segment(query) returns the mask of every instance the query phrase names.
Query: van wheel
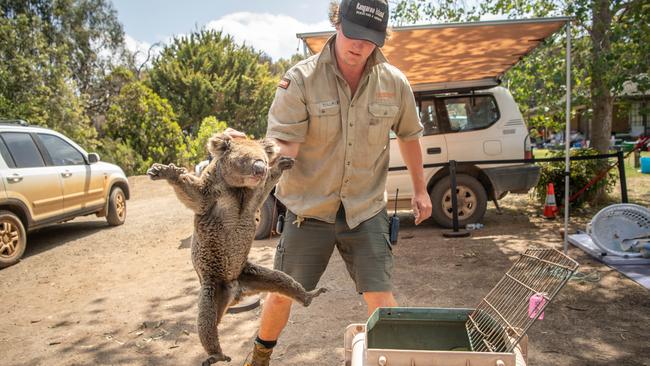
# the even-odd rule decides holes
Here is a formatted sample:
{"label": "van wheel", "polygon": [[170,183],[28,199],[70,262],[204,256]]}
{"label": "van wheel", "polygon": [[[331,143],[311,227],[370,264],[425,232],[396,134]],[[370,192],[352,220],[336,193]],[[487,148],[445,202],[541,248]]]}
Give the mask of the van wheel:
{"label": "van wheel", "polygon": [[277,210],[275,210],[275,201],[270,195],[265,201],[261,208],[257,211],[255,217],[256,225],[255,240],[267,239],[271,236],[274,225],[277,219]]}
{"label": "van wheel", "polygon": [[[485,213],[487,204],[487,195],[485,190],[481,183],[473,177],[465,174],[458,174],[456,177],[457,188],[458,216],[459,226],[461,227],[467,224],[479,222],[483,217]],[[447,176],[436,183],[430,193],[432,204],[432,217],[438,224],[444,227],[449,228],[453,227],[453,211],[451,198],[450,177]]]}
{"label": "van wheel", "polygon": [[18,262],[24,253],[26,246],[26,234],[24,226],[18,217],[14,214],[8,211],[0,211],[0,268],[4,268],[12,265]]}
{"label": "van wheel", "polygon": [[121,225],[125,222],[126,214],[126,199],[124,193],[120,187],[114,187],[111,192],[109,197],[108,210],[106,217],[107,222],[112,226],[116,226]]}

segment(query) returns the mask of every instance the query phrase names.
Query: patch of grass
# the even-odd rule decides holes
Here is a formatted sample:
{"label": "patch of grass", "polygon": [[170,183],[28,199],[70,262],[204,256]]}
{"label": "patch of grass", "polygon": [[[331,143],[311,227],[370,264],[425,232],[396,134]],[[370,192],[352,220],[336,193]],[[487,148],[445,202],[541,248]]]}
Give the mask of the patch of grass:
{"label": "patch of grass", "polygon": [[[640,171],[640,167],[635,169],[634,164],[634,154],[630,154],[626,160],[625,158],[625,168],[626,178],[639,177],[641,176],[650,178],[650,175],[646,174],[641,174]],[[650,152],[646,151],[642,152],[641,153],[641,157],[650,157]]]}

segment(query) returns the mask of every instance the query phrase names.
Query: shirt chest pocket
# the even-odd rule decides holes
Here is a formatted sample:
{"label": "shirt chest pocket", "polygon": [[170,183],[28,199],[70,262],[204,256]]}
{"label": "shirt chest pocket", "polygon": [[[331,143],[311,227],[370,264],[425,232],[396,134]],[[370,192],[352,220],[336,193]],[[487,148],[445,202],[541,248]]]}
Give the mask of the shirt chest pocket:
{"label": "shirt chest pocket", "polygon": [[388,140],[391,127],[397,117],[400,108],[396,105],[381,104],[375,103],[370,103],[369,108],[368,141],[372,144],[386,144]]}
{"label": "shirt chest pocket", "polygon": [[337,132],[341,128],[340,121],[341,117],[340,110],[340,104],[338,100],[332,100],[308,104],[309,122],[308,135],[320,141],[327,141],[336,136]]}

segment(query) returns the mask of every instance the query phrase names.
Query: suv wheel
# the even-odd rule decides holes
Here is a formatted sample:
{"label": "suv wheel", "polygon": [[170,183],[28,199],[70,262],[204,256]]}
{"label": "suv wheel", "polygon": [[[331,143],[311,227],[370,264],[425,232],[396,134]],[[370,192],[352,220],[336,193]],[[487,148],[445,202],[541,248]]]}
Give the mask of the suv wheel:
{"label": "suv wheel", "polygon": [[126,216],[126,198],[124,193],[120,187],[114,187],[111,192],[109,197],[108,210],[106,218],[109,225],[114,226],[122,225],[124,223]]}
{"label": "suv wheel", "polygon": [[18,262],[24,253],[26,246],[26,233],[23,225],[19,218],[14,214],[8,211],[0,211],[0,268],[8,267]]}
{"label": "suv wheel", "polygon": [[[457,186],[458,220],[461,227],[467,224],[477,222],[481,220],[485,214],[487,202],[487,195],[484,188],[478,180],[471,176],[464,174],[459,174],[456,176]],[[439,225],[449,228],[453,227],[453,211],[451,199],[450,177],[447,176],[436,183],[431,191],[430,195],[432,203],[432,217]]]}
{"label": "suv wheel", "polygon": [[258,240],[267,239],[271,236],[274,225],[277,220],[277,212],[274,208],[275,201],[270,195],[265,201],[261,208],[256,212],[255,221],[256,219],[256,226],[255,239]]}

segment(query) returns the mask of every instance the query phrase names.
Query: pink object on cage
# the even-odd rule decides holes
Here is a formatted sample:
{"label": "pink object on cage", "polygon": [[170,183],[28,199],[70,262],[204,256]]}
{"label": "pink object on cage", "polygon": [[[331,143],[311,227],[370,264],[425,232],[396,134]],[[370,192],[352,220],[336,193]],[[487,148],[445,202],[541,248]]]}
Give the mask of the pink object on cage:
{"label": "pink object on cage", "polygon": [[540,310],[545,306],[546,300],[543,294],[534,294],[530,297],[529,301],[528,316],[533,320],[538,313],[540,315],[536,318],[539,320],[544,320],[544,312]]}

